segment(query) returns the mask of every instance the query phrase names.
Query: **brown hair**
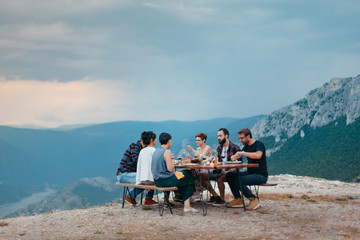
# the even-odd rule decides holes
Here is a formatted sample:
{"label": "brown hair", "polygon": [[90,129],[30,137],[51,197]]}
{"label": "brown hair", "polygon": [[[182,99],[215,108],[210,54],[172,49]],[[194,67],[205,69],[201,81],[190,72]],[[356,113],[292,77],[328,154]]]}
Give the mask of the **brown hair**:
{"label": "brown hair", "polygon": [[203,133],[199,133],[194,137],[200,137],[203,141],[204,139],[206,143],[207,135]]}
{"label": "brown hair", "polygon": [[240,134],[244,134],[246,136],[250,135],[250,138],[252,138],[252,136],[251,132],[248,128],[244,128],[242,129],[237,133]]}

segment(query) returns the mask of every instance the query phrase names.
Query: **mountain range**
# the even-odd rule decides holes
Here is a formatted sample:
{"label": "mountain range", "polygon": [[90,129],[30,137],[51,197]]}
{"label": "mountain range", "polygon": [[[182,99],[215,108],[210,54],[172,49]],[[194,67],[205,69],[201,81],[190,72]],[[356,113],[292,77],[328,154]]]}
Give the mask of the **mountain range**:
{"label": "mountain range", "polygon": [[[264,142],[267,150],[269,174],[273,175],[285,173],[352,182],[360,182],[360,76],[348,78],[334,79],[320,87],[309,92],[303,99],[266,115],[255,116],[243,119],[227,118],[188,122],[178,121],[151,122],[147,121],[127,121],[99,124],[88,126],[51,129],[24,129],[0,125],[0,204],[13,202],[45,188],[62,189],[56,195],[48,197],[47,201],[31,206],[31,211],[28,208],[25,212],[39,210],[47,211],[52,208],[68,208],[104,203],[114,194],[103,184],[95,187],[88,182],[108,182],[109,186],[114,184],[116,170],[123,154],[130,143],[139,139],[142,131],[151,130],[158,135],[162,132],[170,132],[173,137],[172,153],[183,155],[188,144],[195,146],[194,137],[198,132],[205,132],[208,136],[207,142],[214,150],[218,144],[216,134],[219,127],[227,127],[230,132],[230,141],[240,145],[237,134],[238,129],[249,127],[252,131],[254,138]],[[72,203],[68,205],[54,199],[68,199]],[[111,180],[100,180],[96,177],[103,177]],[[98,196],[105,196],[101,200]]]}
{"label": "mountain range", "polygon": [[309,92],[306,97],[292,104],[273,112],[256,123],[252,129],[253,135],[265,143],[268,152],[269,172],[273,174],[286,173],[318,177],[329,179],[347,181],[360,181],[360,76],[350,78],[334,79],[320,87]]}

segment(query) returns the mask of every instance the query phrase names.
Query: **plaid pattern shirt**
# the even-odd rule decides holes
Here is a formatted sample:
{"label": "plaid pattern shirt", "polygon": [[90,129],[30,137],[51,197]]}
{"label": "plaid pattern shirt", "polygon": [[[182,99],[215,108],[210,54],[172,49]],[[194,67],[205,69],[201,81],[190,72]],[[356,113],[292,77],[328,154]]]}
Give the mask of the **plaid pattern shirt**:
{"label": "plaid pattern shirt", "polygon": [[[240,151],[240,148],[236,145],[232,143],[229,140],[229,146],[227,150],[227,161],[231,161],[231,156],[233,156],[236,152]],[[218,146],[217,151],[218,161],[221,162],[224,160],[222,158],[221,155],[223,149],[223,145],[219,145],[221,146]]]}
{"label": "plaid pattern shirt", "polygon": [[132,143],[125,152],[123,157],[121,161],[120,160],[120,165],[117,171],[117,175],[128,172],[136,172],[137,166],[138,158],[140,151],[142,148],[140,141],[135,142],[137,143]]}

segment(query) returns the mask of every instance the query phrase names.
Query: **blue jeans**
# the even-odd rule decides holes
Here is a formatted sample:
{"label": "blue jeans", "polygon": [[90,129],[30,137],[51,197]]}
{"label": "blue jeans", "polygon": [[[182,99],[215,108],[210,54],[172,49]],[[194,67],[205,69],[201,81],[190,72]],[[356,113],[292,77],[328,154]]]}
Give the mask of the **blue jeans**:
{"label": "blue jeans", "polygon": [[[242,190],[243,195],[247,198],[256,198],[255,196],[247,186],[250,185],[257,185],[262,184],[267,182],[268,177],[266,177],[260,174],[249,174],[247,171],[243,172],[238,172],[238,176],[236,171],[230,171],[230,172],[226,174],[226,179],[230,187],[231,191],[235,198],[240,198],[240,189],[243,189]],[[241,188],[239,183],[239,179],[240,177],[241,184]]]}
{"label": "blue jeans", "polygon": [[[136,172],[130,172],[126,173],[121,173],[117,176],[117,180],[122,183],[135,183],[136,181]],[[130,191],[129,195],[131,199],[135,199],[137,195],[138,195],[144,191],[144,189],[135,188],[131,191]],[[154,191],[152,190],[151,190],[146,193],[146,198],[153,198]]]}

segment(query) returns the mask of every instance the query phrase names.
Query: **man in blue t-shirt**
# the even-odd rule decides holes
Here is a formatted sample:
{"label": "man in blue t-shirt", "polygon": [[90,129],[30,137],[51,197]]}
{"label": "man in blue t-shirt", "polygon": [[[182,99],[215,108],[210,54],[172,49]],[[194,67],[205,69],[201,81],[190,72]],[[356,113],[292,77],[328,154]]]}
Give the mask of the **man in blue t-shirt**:
{"label": "man in blue t-shirt", "polygon": [[[238,132],[239,136],[239,139],[244,145],[243,149],[232,156],[232,159],[238,159],[242,157],[247,157],[249,163],[255,163],[259,164],[259,167],[253,168],[248,168],[246,172],[241,172],[231,171],[226,175],[226,179],[235,198],[232,202],[226,205],[226,207],[243,207],[243,202],[240,195],[240,189],[244,196],[250,200],[249,206],[245,209],[250,210],[254,210],[260,207],[259,201],[256,197],[251,191],[248,187],[248,185],[257,185],[262,184],[267,182],[268,176],[265,147],[263,143],[252,138],[251,132],[248,128],[244,128]],[[241,187],[239,186],[241,181]]]}

